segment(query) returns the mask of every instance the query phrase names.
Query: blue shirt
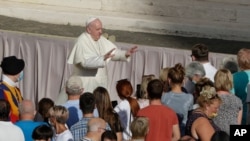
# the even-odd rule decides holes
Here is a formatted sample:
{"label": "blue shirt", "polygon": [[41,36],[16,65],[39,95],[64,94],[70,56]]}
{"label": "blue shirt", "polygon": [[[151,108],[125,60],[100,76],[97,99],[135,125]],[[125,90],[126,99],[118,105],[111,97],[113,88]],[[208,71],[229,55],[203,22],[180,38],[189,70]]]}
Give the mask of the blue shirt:
{"label": "blue shirt", "polygon": [[182,119],[183,124],[186,124],[187,121],[188,111],[191,111],[193,108],[193,96],[192,94],[182,93],[174,93],[171,91],[169,92],[168,92],[163,95],[162,94],[161,102],[165,105],[169,106],[171,108],[178,114],[179,114],[183,115],[183,121]]}
{"label": "blue shirt", "polygon": [[[78,122],[81,118],[82,120],[83,115],[81,110],[79,106],[79,100],[69,100],[64,104],[62,105],[67,108],[69,112],[69,117],[66,123],[69,128],[71,128],[71,126]],[[94,113],[94,117],[98,117],[99,116],[98,113],[97,109],[95,107]]]}
{"label": "blue shirt", "polygon": [[74,124],[80,120],[80,118],[81,120],[83,116],[82,112],[79,107],[79,100],[69,100],[64,104],[62,105],[67,108],[69,112],[69,117],[66,123],[69,128]]}
{"label": "blue shirt", "polygon": [[75,124],[71,126],[70,130],[73,136],[74,140],[75,141],[81,141],[82,138],[86,135],[87,131],[87,125],[88,121],[92,118],[82,118],[80,121]]}
{"label": "blue shirt", "polygon": [[16,125],[21,128],[21,129],[23,132],[25,139],[25,141],[33,141],[32,137],[32,133],[34,129],[38,126],[45,124],[48,125],[46,122],[37,122],[30,120],[21,120],[19,121],[18,121],[14,124]]}
{"label": "blue shirt", "polygon": [[248,110],[247,103],[247,86],[249,82],[250,84],[250,71],[248,70],[244,70],[246,71],[240,71],[233,74],[233,82],[234,90],[234,94],[241,99],[243,106],[243,107],[242,124],[245,125],[247,124],[247,114]]}

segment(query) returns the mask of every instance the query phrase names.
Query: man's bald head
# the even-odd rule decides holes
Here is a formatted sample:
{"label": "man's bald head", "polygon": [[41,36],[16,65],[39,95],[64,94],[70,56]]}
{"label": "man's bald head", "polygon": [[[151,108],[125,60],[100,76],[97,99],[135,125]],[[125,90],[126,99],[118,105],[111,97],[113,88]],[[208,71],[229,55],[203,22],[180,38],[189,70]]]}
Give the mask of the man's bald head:
{"label": "man's bald head", "polygon": [[35,108],[34,103],[30,100],[23,100],[19,105],[19,113],[21,117],[25,115],[27,115],[34,116],[35,112]]}
{"label": "man's bald head", "polygon": [[104,120],[101,118],[91,118],[88,122],[88,132],[96,132],[101,130],[105,130],[106,126],[106,124],[105,120]]}

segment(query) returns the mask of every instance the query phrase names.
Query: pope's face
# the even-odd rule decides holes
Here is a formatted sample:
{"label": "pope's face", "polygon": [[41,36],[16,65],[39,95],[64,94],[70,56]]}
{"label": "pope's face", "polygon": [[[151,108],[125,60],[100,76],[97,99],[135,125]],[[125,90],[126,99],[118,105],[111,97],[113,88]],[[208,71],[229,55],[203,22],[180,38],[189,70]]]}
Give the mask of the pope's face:
{"label": "pope's face", "polygon": [[100,20],[98,19],[95,20],[89,24],[88,28],[87,26],[87,31],[95,41],[99,40],[102,34],[102,24]]}

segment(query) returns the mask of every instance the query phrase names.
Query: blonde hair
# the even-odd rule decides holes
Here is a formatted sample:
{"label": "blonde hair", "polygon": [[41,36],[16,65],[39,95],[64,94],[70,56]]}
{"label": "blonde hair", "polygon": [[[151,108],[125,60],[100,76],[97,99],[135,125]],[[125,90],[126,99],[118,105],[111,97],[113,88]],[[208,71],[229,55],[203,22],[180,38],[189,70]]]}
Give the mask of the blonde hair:
{"label": "blonde hair", "polygon": [[168,74],[170,67],[167,67],[160,70],[159,80],[162,82],[163,86],[163,92],[168,92],[169,88],[170,88],[168,80]]}
{"label": "blonde hair", "polygon": [[215,88],[208,85],[206,85],[202,88],[202,92],[201,90],[200,95],[197,100],[198,105],[202,108],[205,108],[206,105],[208,105],[212,104],[215,100],[219,100],[221,103],[221,100],[219,96],[217,94]]}
{"label": "blonde hair", "polygon": [[68,110],[63,106],[60,105],[52,107],[49,109],[49,113],[50,117],[54,117],[58,123],[63,124],[65,124],[68,119],[69,115],[69,114]]}
{"label": "blonde hair", "polygon": [[147,91],[147,86],[150,81],[156,79],[155,75],[151,74],[152,75],[143,75],[142,78],[141,86],[140,93],[140,98],[147,99],[148,98]]}
{"label": "blonde hair", "polygon": [[168,80],[168,73],[170,68],[168,67],[164,68],[163,67],[160,71],[159,79],[163,82]]}
{"label": "blonde hair", "polygon": [[149,128],[149,121],[147,117],[137,117],[131,122],[130,129],[132,133],[132,138],[135,139],[144,138],[148,132]]}
{"label": "blonde hair", "polygon": [[215,88],[217,91],[221,90],[226,91],[230,91],[233,87],[233,78],[231,72],[227,69],[219,69],[216,73],[214,79],[215,82],[214,83]]}

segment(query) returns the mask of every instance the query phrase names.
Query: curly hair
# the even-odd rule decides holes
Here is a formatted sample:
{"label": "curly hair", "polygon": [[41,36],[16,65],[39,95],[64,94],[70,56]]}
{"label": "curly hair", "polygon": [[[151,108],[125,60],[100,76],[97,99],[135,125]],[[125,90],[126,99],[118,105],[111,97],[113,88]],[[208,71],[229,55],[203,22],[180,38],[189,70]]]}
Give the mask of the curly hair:
{"label": "curly hair", "polygon": [[209,105],[213,103],[215,99],[216,100],[220,100],[218,101],[222,102],[221,98],[220,98],[216,92],[215,88],[208,85],[206,85],[202,88],[202,92],[201,90],[200,95],[197,100],[198,105],[202,108],[206,107],[205,106],[205,105]]}

